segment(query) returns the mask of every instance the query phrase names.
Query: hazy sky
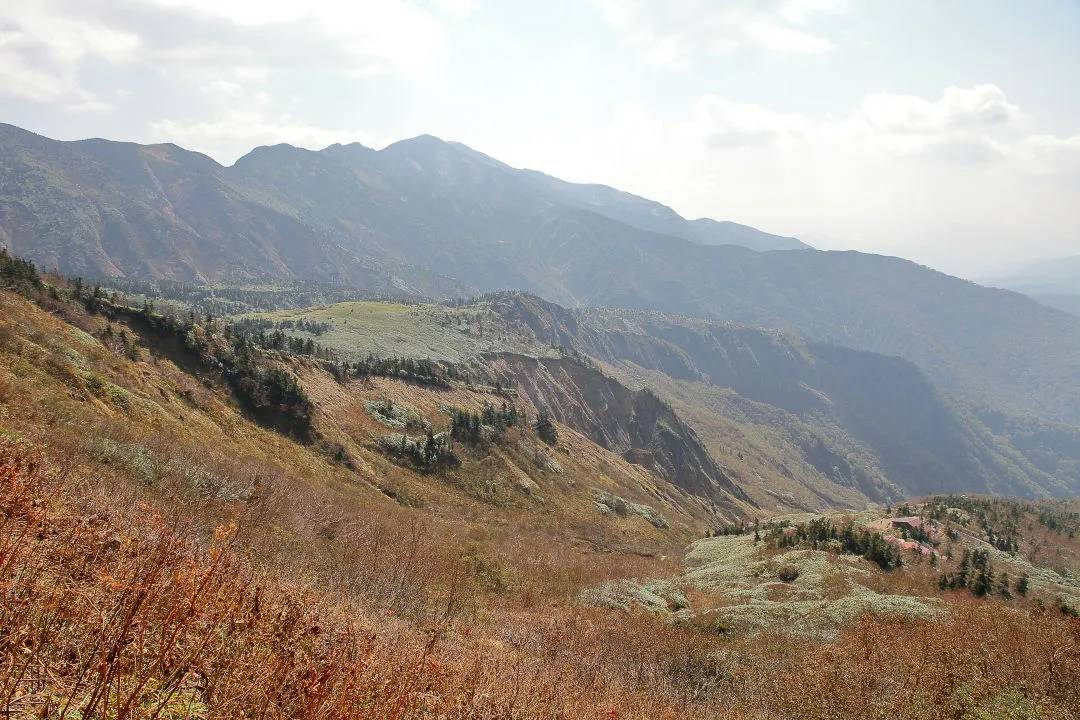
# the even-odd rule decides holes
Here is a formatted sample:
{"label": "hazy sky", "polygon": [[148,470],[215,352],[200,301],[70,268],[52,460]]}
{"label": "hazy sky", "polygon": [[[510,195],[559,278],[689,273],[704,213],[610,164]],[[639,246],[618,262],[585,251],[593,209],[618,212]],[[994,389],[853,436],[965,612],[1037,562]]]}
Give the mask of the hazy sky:
{"label": "hazy sky", "polygon": [[0,119],[61,140],[95,136],[143,142],[172,141],[230,163],[254,146],[282,142],[311,147],[357,140],[376,147],[425,132],[460,141],[516,166],[535,168],[573,181],[602,182],[667,203],[686,216],[736,220],[776,233],[797,235],[822,248],[850,248],[901,255],[968,277],[991,273],[1013,261],[1080,253],[1080,1],[1064,0],[373,0],[5,0],[0,3]]}

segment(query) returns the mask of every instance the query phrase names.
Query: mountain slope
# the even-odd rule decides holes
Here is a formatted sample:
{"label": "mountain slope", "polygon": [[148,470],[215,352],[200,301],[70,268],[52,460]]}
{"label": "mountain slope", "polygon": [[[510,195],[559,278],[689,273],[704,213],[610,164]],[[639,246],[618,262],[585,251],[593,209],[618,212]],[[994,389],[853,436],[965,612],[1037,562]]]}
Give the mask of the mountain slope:
{"label": "mountain slope", "polygon": [[852,252],[828,253],[810,251],[755,254],[736,248],[716,248],[725,253],[724,263],[704,256],[687,263],[682,282],[673,289],[662,282],[650,284],[648,296],[631,296],[624,287],[612,287],[596,292],[594,303],[656,309],[683,314],[725,319],[748,324],[791,329],[811,339],[903,357],[917,364],[942,386],[972,398],[1054,420],[1080,423],[1080,323],[1077,318],[1045,307],[1019,294],[981,287],[902,260]]}
{"label": "mountain slope", "polygon": [[707,452],[694,433],[672,409],[648,391],[630,391],[616,380],[580,363],[561,358],[536,358],[520,355],[502,354],[494,358],[494,372],[507,374],[534,406],[584,434],[600,446],[618,452],[629,461],[647,468],[659,477],[700,497],[707,498],[730,509],[739,507],[733,500],[748,500],[747,496]]}
{"label": "mountain slope", "polygon": [[[605,448],[646,467],[657,476],[731,509],[747,497],[761,508],[802,509],[857,507],[932,492],[977,492],[1042,497],[1080,493],[1080,430],[1067,426],[1051,426],[968,405],[934,386],[922,371],[903,359],[803,340],[789,333],[645,311],[618,309],[569,310],[530,295],[498,292],[468,306],[349,303],[267,314],[258,318],[302,339],[311,338],[353,363],[369,356],[427,359],[482,373],[485,383],[507,389]],[[606,363],[598,370],[585,355]],[[319,327],[317,336],[298,327]]]}
{"label": "mountain slope", "polygon": [[[1080,423],[1080,318],[1053,311],[1015,293],[984,288],[902,260],[871,255],[804,250],[761,253],[733,245],[709,246],[649,229],[679,225],[678,217],[646,201],[603,189],[573,186],[512,168],[461,145],[423,136],[376,151],[350,144],[313,152],[282,146],[259,148],[229,168],[171,146],[137,146],[103,142],[57,143],[5,125],[0,128],[0,241],[43,265],[86,275],[126,275],[220,281],[327,280],[359,284],[372,292],[440,296],[512,288],[528,290],[565,305],[646,308],[792,330],[809,339],[902,357],[917,364],[939,385],[980,402],[1054,421]],[[581,207],[597,192],[611,216]]]}
{"label": "mountain slope", "polygon": [[1057,294],[1080,295],[1080,254],[1032,264],[1021,268],[1005,276],[986,280],[986,284],[1029,294]]}
{"label": "mountain slope", "polygon": [[[1054,439],[1044,430],[1035,442],[1013,443],[1023,432],[1003,430],[1010,421],[996,420],[996,434],[974,412],[939,391],[917,367],[904,360],[817,342],[806,342],[784,333],[653,312],[612,309],[569,311],[534,297],[506,293],[492,298],[493,308],[512,322],[526,326],[539,337],[625,368],[676,401],[687,418],[708,425],[713,433],[697,428],[706,440],[717,431],[720,416],[755,424],[754,415],[771,416],[770,425],[795,430],[803,458],[833,482],[855,487],[866,496],[880,500],[898,488],[906,494],[967,491],[1032,496],[1080,493],[1080,474],[1062,466],[1060,458],[1041,467],[1026,451],[1035,446],[1078,459],[1075,428],[1061,429],[1065,436]],[[751,406],[718,391],[727,388]]]}
{"label": "mountain slope", "polygon": [[1080,316],[1080,294],[1046,294],[1034,293],[1029,295],[1038,302],[1046,306],[1054,308],[1073,315]]}
{"label": "mountain slope", "polygon": [[632,226],[653,232],[678,237],[705,245],[739,245],[760,251],[805,249],[809,246],[795,238],[779,236],[728,221],[720,222],[706,218],[688,221],[667,206],[602,185],[574,184],[535,171],[525,171],[542,188],[567,204],[597,213]]}
{"label": "mountain slope", "polygon": [[1080,316],[1080,256],[1072,256],[1033,264],[1002,277],[988,279],[983,282],[990,286],[1009,289],[1029,295],[1041,303]]}
{"label": "mountain slope", "polygon": [[[255,351],[256,364],[297,382],[311,423],[311,433],[285,433],[281,417],[293,417],[284,403],[243,391],[255,373],[238,383],[230,379],[230,356],[243,344],[218,321],[192,328],[186,341],[178,342],[160,315],[109,304],[87,313],[82,304],[53,300],[43,291],[37,299],[41,307],[6,289],[0,291],[0,435],[29,437],[76,463],[108,466],[108,477],[200,505],[219,499],[239,508],[269,506],[288,530],[276,540],[288,561],[313,570],[308,556],[346,526],[380,517],[379,524],[401,521],[390,499],[403,508],[423,507],[441,523],[499,527],[512,522],[519,532],[559,534],[564,551],[580,544],[607,552],[655,553],[679,547],[707,527],[739,517],[745,508],[730,502],[719,519],[714,506],[559,423],[557,444],[545,446],[531,427],[518,424],[479,444],[457,443],[448,462],[430,467],[419,466],[394,452],[404,434],[422,442],[427,428],[443,436],[448,423],[447,406],[477,412],[500,397],[483,387],[431,388],[383,377],[353,379],[329,375],[324,364],[310,357]],[[651,518],[602,514],[594,504],[598,490],[652,511]],[[389,402],[409,410],[408,423],[395,428],[371,408]],[[536,411],[527,398],[514,398],[513,405],[535,418]],[[246,530],[273,534],[277,529],[267,524]],[[61,286],[61,299],[72,294]]]}
{"label": "mountain slope", "polygon": [[[491,388],[491,402],[526,402],[523,408],[534,416],[541,411],[607,450],[649,471],[657,478],[712,502],[734,516],[753,511],[753,504],[722,465],[710,455],[699,438],[666,403],[650,392],[630,388],[604,373],[586,358],[553,350],[531,335],[505,322],[485,304],[451,308],[443,306],[373,302],[355,302],[270,313],[246,318],[240,322],[257,323],[264,333],[282,332],[305,341],[309,339],[334,353],[345,366],[371,362],[371,358],[432,361],[454,367],[468,383]],[[441,404],[453,404],[448,397]]]}

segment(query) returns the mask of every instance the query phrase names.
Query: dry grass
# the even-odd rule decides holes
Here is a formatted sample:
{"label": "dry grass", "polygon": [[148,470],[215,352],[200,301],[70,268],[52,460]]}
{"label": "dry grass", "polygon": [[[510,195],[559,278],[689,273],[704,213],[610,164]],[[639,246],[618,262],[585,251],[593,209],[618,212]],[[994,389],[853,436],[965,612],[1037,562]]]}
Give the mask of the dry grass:
{"label": "dry grass", "polygon": [[[381,537],[375,556],[385,556],[386,565],[366,578],[383,577],[375,593],[383,602],[363,602],[362,611],[326,602],[335,592],[314,593],[302,584],[284,582],[236,552],[233,527],[218,528],[209,543],[200,543],[189,528],[144,506],[120,517],[88,500],[76,504],[37,451],[24,442],[0,439],[0,500],[5,511],[0,524],[0,572],[5,588],[0,610],[0,691],[8,715],[48,717],[529,717],[565,711],[578,703],[559,690],[568,660],[549,664],[513,645],[533,646],[555,628],[541,623],[531,636],[477,637],[458,604],[466,602],[468,577],[440,567],[439,592],[429,583],[435,567],[424,559],[430,549],[422,529],[412,528],[401,537]],[[598,672],[578,678],[589,698],[612,697],[632,706],[633,691]],[[589,617],[581,616],[579,630],[597,631]],[[424,594],[423,607],[408,601]],[[399,613],[413,617],[412,623],[396,619]]]}
{"label": "dry grass", "polygon": [[[944,620],[914,620],[875,615],[858,619],[835,643],[821,644],[770,635],[724,641],[698,629],[671,629],[649,615],[614,614],[567,607],[497,612],[486,620],[464,615],[455,607],[469,595],[464,585],[451,582],[426,600],[427,613],[408,623],[376,605],[348,606],[260,568],[238,550],[232,528],[219,528],[208,542],[200,542],[183,523],[161,517],[146,506],[106,517],[95,501],[73,497],[35,448],[8,438],[0,440],[0,573],[4,591],[0,605],[0,690],[6,714],[15,717],[202,718],[517,718],[794,717],[891,718],[974,717],[979,708],[994,707],[1006,689],[1039,713],[1009,717],[1065,718],[1080,705],[1080,622],[1048,611],[1020,612],[982,603],[957,602]],[[424,543],[414,534],[404,545]],[[401,538],[385,543],[393,553]]]}
{"label": "dry grass", "polygon": [[[349,445],[359,468],[353,471],[245,420],[211,378],[195,378],[163,358],[128,361],[77,330],[94,331],[95,317],[51,315],[0,293],[0,423],[38,444],[0,434],[0,694],[9,717],[128,718],[578,718],[987,717],[979,708],[1011,703],[1039,710],[1011,717],[1059,717],[1080,710],[1080,621],[1019,604],[949,598],[936,618],[854,617],[828,643],[766,629],[750,638],[707,623],[677,625],[665,613],[592,609],[575,602],[583,587],[677,576],[691,522],[657,496],[655,481],[560,427],[564,473],[534,472],[539,499],[513,508],[477,501],[441,478],[419,476],[370,452],[340,428],[338,413],[389,390],[426,414],[438,411],[438,393],[387,382],[366,389],[337,386],[308,368],[314,384],[327,382],[320,409],[323,430]],[[663,532],[639,517],[603,518],[592,503],[596,486],[660,508],[679,524]],[[795,589],[822,575],[814,590],[829,599],[845,596],[835,568],[803,563]],[[491,454],[492,477],[532,462],[513,445]],[[419,510],[391,501],[376,489],[381,484],[407,486],[427,499]],[[915,593],[925,578],[896,574],[878,592]],[[688,600],[699,611],[726,604],[714,594],[692,591]],[[357,439],[374,420],[358,416]],[[706,573],[711,580],[725,578],[722,564]],[[460,404],[482,402],[480,395],[461,396]]]}

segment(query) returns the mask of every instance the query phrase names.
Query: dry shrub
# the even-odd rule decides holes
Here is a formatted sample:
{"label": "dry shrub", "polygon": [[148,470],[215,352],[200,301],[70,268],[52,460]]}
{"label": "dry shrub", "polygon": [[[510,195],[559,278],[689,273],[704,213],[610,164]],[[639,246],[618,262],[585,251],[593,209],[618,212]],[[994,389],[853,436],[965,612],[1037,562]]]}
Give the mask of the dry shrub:
{"label": "dry shrub", "polygon": [[1042,718],[1067,718],[1080,709],[1080,621],[1050,610],[1014,610],[998,604],[960,599],[941,621],[863,616],[838,642],[811,648],[788,669],[799,681],[800,691],[779,694],[774,707],[779,712],[805,717],[921,718],[966,717],[989,703],[1004,689],[1013,688],[1040,708]]}
{"label": "dry shrub", "polygon": [[784,566],[777,571],[777,575],[780,580],[785,583],[792,583],[799,577],[800,573],[799,568],[792,566]]}
{"label": "dry shrub", "polygon": [[[428,587],[407,573],[435,573],[423,525],[407,526],[372,554],[392,553],[369,577],[386,576],[374,591],[387,611],[367,617],[348,614],[327,592],[318,594],[260,571],[235,550],[233,528],[219,528],[210,544],[200,543],[184,524],[164,519],[145,506],[131,512],[98,513],[88,499],[77,508],[31,446],[0,438],[0,473],[3,515],[0,521],[0,574],[5,588],[0,604],[0,695],[8,715],[81,717],[390,717],[587,717],[609,701],[625,710],[624,717],[643,717],[654,698],[634,689],[637,683],[684,685],[680,677],[709,677],[709,660],[691,644],[678,643],[678,655],[665,628],[646,623],[633,639],[618,637],[625,633],[615,618],[578,613],[565,622],[532,615],[515,624],[524,635],[500,640],[474,626],[451,623],[452,613],[430,614],[422,625],[399,622],[393,607],[407,602],[397,594]],[[589,651],[606,645],[610,650],[589,662]]]}
{"label": "dry shrub", "polygon": [[[723,636],[705,626],[673,627],[652,614],[597,611],[560,602],[556,594],[578,582],[658,571],[665,566],[655,559],[614,557],[593,564],[584,556],[561,560],[543,534],[459,537],[428,516],[391,505],[341,514],[323,493],[298,490],[273,472],[250,501],[235,505],[241,529],[225,524],[208,538],[201,524],[162,517],[123,493],[68,490],[32,445],[0,437],[0,700],[11,717],[386,718],[645,718],[766,717],[903,718],[974,717],[997,702],[1035,708],[1049,719],[1080,708],[1080,621],[1053,611],[1011,609],[1003,603],[957,599],[940,620],[862,617],[833,644],[764,633],[751,638]],[[517,591],[491,586],[492,571],[536,572],[540,593],[532,604],[503,601]],[[333,538],[321,537],[316,519],[334,524]],[[195,506],[215,513],[224,521],[220,502]],[[227,459],[203,458],[224,473]]]}

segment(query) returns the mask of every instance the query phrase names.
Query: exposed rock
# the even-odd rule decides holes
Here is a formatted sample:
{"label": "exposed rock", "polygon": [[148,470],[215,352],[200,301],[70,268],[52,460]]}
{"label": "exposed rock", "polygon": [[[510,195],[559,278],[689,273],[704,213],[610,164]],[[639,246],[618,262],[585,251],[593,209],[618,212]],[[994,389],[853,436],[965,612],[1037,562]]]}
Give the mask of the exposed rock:
{"label": "exposed rock", "polygon": [[498,370],[507,376],[539,410],[548,412],[551,417],[581,433],[600,446],[621,454],[631,462],[638,463],[657,476],[697,495],[711,499],[729,508],[748,498],[726,471],[710,456],[692,429],[681,420],[673,409],[648,390],[631,390],[593,367],[571,358],[537,358],[508,353],[487,356]]}
{"label": "exposed rock", "polygon": [[633,503],[621,497],[602,490],[596,490],[595,503],[599,512],[604,515],[614,514],[621,516],[626,516],[632,514],[643,517],[655,527],[665,529],[669,527],[668,522],[659,511],[647,505]]}

